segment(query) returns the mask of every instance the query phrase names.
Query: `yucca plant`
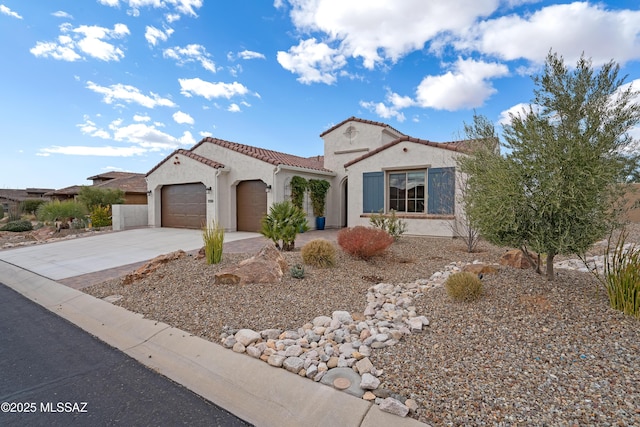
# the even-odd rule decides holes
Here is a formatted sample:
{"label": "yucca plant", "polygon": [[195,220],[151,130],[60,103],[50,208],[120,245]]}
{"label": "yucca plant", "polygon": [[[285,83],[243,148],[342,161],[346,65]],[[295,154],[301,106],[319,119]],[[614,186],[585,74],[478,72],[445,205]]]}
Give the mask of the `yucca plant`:
{"label": "yucca plant", "polygon": [[202,231],[205,250],[205,256],[208,264],[216,264],[220,263],[222,259],[224,238],[224,229],[217,222],[213,221],[211,225],[203,227]]}
{"label": "yucca plant", "polygon": [[604,266],[603,277],[600,276],[597,271],[593,271],[596,276],[606,288],[609,299],[610,306],[615,309],[621,311],[625,314],[640,318],[640,249],[634,244],[626,245],[627,231],[622,231],[617,240],[615,248],[611,252],[611,240],[609,240],[604,258]]}

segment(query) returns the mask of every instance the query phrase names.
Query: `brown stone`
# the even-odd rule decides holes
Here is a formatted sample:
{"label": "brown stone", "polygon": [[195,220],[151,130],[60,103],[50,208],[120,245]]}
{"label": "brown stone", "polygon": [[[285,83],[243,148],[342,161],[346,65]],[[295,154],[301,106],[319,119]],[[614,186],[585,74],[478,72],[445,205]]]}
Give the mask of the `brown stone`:
{"label": "brown stone", "polygon": [[168,254],[160,255],[154,258],[150,261],[146,263],[135,271],[125,276],[122,281],[122,285],[129,285],[148,276],[161,266],[171,261],[186,257],[186,252],[182,250],[176,251]]}
{"label": "brown stone", "polygon": [[484,275],[489,274],[497,274],[498,272],[496,266],[488,264],[482,263],[476,263],[472,264],[465,265],[462,269],[462,271],[469,272],[477,275],[482,274]]}
{"label": "brown stone", "polygon": [[[499,261],[500,264],[520,269],[527,269],[532,267],[530,262],[527,259],[523,252],[519,249],[515,249],[506,252],[502,255]],[[538,256],[531,252],[530,256],[534,258]]]}
{"label": "brown stone", "polygon": [[214,284],[237,284],[242,285],[251,283],[266,284],[279,283],[288,266],[286,261],[282,255],[273,244],[266,244],[258,253],[252,257],[242,261],[237,265],[222,270],[214,275]]}

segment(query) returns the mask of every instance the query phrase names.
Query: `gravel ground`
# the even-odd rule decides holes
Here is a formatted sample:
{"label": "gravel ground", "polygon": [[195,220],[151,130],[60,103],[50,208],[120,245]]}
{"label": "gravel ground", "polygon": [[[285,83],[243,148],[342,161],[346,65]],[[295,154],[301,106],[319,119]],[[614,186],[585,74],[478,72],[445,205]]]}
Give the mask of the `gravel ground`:
{"label": "gravel ground", "polygon": [[[384,369],[381,386],[417,401],[419,408],[412,416],[430,425],[640,425],[640,321],[610,309],[603,289],[590,274],[558,269],[556,280],[550,283],[531,271],[500,267],[497,275],[484,276],[484,296],[474,303],[455,303],[448,298],[443,288],[432,289],[414,299],[418,312],[430,318],[430,325],[424,332],[406,337],[397,345],[374,351],[371,359],[375,367]],[[169,263],[147,278],[126,287],[118,279],[83,290],[100,298],[116,294],[124,297],[115,304],[218,343],[224,326],[262,330],[270,328],[297,329],[319,315],[330,315],[336,309],[360,314],[364,309],[366,290],[375,283],[405,283],[427,278],[453,261],[474,261],[496,262],[504,250],[482,242],[477,253],[467,254],[460,240],[405,237],[394,243],[384,256],[368,261],[354,259],[338,251],[337,267],[326,269],[306,268],[306,277],[300,281],[287,275],[276,285],[213,286],[213,273],[252,255],[225,254],[221,265],[209,266],[204,261],[189,257]],[[300,252],[283,253],[290,265],[300,262]],[[629,241],[640,242],[640,226],[632,229]]]}

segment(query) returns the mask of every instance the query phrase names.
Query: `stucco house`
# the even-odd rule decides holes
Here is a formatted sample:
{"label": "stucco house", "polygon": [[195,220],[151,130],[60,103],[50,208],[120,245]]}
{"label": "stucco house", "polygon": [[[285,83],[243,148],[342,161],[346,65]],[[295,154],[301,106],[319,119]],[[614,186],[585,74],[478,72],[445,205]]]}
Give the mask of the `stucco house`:
{"label": "stucco house", "polygon": [[[407,234],[442,236],[452,236],[457,214],[461,212],[455,186],[455,160],[464,150],[464,141],[441,143],[410,137],[384,123],[350,117],[319,135],[324,140],[324,155],[305,158],[252,146],[206,137],[189,150],[177,149],[146,174],[148,193],[148,225],[155,227],[174,227],[199,228],[215,220],[228,231],[259,231],[261,219],[272,203],[290,199],[290,179],[297,174],[308,179],[325,179],[331,183],[326,204],[326,228],[335,228],[368,224],[372,213],[395,211],[408,225]],[[310,202],[306,199],[305,206],[311,228],[315,225]]]}

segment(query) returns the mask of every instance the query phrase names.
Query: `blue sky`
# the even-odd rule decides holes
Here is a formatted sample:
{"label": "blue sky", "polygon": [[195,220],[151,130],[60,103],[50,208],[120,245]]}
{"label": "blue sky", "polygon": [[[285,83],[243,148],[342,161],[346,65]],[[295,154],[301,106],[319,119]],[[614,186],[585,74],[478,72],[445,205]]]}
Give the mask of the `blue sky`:
{"label": "blue sky", "polygon": [[[583,52],[597,65],[615,59],[634,86],[640,89],[640,6],[637,0],[609,0],[600,2],[515,0],[266,0],[0,0],[0,141],[3,147],[0,168],[0,188],[57,188],[88,183],[86,177],[114,170],[146,173],[176,148],[190,148],[206,135],[306,157],[324,153],[320,133],[351,116],[383,122],[411,136],[441,142],[460,139],[463,122],[470,122],[474,110],[498,123],[533,98],[531,76],[538,73],[550,48],[562,55],[571,66]],[[632,132],[640,140],[639,129]]]}

